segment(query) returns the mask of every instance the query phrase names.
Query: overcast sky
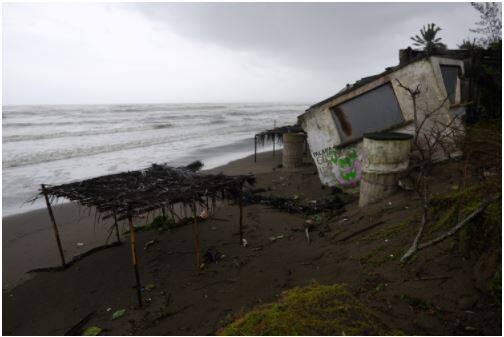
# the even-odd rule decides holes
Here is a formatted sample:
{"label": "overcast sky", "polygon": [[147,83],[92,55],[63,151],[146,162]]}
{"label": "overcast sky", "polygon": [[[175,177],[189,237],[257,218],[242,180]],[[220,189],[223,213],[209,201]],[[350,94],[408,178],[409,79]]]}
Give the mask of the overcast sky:
{"label": "overcast sky", "polygon": [[193,102],[256,102],[289,101],[314,103],[340,90],[345,84],[382,71],[386,67],[398,64],[398,50],[412,44],[409,38],[425,24],[433,22],[442,27],[440,35],[449,48],[455,48],[464,38],[472,36],[469,30],[480,17],[469,3],[382,4],[376,3],[349,4],[345,3],[301,4],[284,3],[232,4],[213,3],[73,4],[55,3],[51,4],[3,4],[3,104],[61,104]]}

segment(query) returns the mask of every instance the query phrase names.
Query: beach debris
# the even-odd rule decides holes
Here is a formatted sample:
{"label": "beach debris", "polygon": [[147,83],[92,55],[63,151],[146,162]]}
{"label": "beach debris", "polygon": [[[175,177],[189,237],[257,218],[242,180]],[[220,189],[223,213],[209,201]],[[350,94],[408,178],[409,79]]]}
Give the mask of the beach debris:
{"label": "beach debris", "polygon": [[155,288],[155,284],[151,283],[147,285],[146,284],[145,288],[147,291],[151,291]]}
{"label": "beach debris", "polygon": [[106,309],[107,312],[111,311],[112,308],[110,307]]}
{"label": "beach debris", "polygon": [[248,243],[246,239],[244,238],[243,237],[242,242],[243,247],[247,247],[248,245]]}
{"label": "beach debris", "polygon": [[125,313],[126,311],[126,309],[120,309],[116,311],[113,314],[111,319],[114,320],[121,318]]}
{"label": "beach debris", "polygon": [[91,319],[94,315],[96,311],[92,311],[83,318],[69,329],[69,330],[64,333],[65,336],[77,336],[83,334],[83,328]]}
{"label": "beach debris", "polygon": [[414,190],[414,186],[412,181],[409,179],[399,179],[398,184],[399,187],[406,191],[410,191]]}
{"label": "beach debris", "polygon": [[312,243],[311,242],[310,240],[309,227],[306,227],[305,230],[305,235],[307,239],[308,244]]}
{"label": "beach debris", "polygon": [[305,227],[306,225],[311,226],[315,225],[315,221],[312,219],[307,219],[305,222]]}
{"label": "beach debris", "polygon": [[200,214],[199,217],[204,220],[205,218],[206,220],[209,216],[209,215],[207,210],[203,210]]}
{"label": "beach debris", "polygon": [[102,328],[101,328],[97,326],[92,326],[88,327],[83,331],[82,336],[96,336],[100,334],[103,331]]}
{"label": "beach debris", "polygon": [[281,234],[276,236],[272,236],[268,239],[273,242],[274,242],[280,239],[282,239],[285,237],[283,236],[285,235]]}
{"label": "beach debris", "polygon": [[147,242],[144,246],[144,250],[147,250],[150,246],[154,245],[154,244],[159,242],[158,240],[154,239],[155,240],[151,240]]}
{"label": "beach debris", "polygon": [[[333,200],[317,203],[317,200],[308,201],[307,205],[303,205],[300,198],[288,198],[272,196],[268,196],[255,194],[249,191],[244,191],[243,198],[244,205],[259,204],[273,207],[273,208],[291,213],[304,214],[314,214],[326,211],[334,212],[335,211],[341,212],[344,205],[343,201],[336,202]],[[338,199],[337,196],[332,199]]]}
{"label": "beach debris", "polygon": [[212,247],[211,247],[209,248],[208,248],[203,256],[203,261],[206,263],[217,263],[221,258],[222,260],[222,255],[216,248]]}
{"label": "beach debris", "polygon": [[78,242],[76,245],[80,247],[84,246],[84,243],[82,242]]}

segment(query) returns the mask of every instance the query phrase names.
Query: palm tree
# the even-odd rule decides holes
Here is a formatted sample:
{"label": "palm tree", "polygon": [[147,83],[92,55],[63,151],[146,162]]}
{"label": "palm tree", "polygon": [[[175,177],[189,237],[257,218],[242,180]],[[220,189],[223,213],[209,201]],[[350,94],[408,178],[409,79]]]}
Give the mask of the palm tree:
{"label": "palm tree", "polygon": [[424,25],[420,32],[420,36],[416,35],[410,39],[414,41],[415,46],[423,47],[423,49],[427,54],[431,54],[437,51],[446,49],[446,45],[440,42],[442,38],[436,38],[437,33],[443,29],[437,26],[433,23],[430,24],[427,24],[427,29]]}

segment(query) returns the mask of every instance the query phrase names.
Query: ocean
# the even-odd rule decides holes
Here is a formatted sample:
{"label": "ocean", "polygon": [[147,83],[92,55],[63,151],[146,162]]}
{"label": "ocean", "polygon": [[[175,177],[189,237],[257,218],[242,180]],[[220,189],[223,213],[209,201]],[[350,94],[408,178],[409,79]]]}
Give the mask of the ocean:
{"label": "ocean", "polygon": [[[253,134],[272,128],[275,122],[277,126],[295,123],[298,116],[307,108],[307,104],[146,104],[124,105],[85,105],[3,106],[2,126],[3,132],[3,173],[2,177],[3,185],[3,217],[44,207],[41,199],[33,204],[25,202],[36,194],[40,184],[60,184],[92,177],[148,167],[153,163],[165,163],[176,166],[186,165],[195,160],[201,160],[207,169],[219,166],[253,153]],[[258,151],[271,150],[268,146]]]}

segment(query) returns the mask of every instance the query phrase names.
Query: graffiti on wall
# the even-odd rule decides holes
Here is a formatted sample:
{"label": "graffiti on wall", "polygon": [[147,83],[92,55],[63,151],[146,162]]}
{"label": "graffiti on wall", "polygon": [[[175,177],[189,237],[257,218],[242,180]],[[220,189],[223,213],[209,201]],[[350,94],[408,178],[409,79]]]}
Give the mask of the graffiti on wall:
{"label": "graffiti on wall", "polygon": [[343,186],[348,186],[352,187],[357,185],[361,178],[361,157],[358,152],[358,148],[340,149],[333,147],[329,147],[319,151],[312,152],[312,155],[322,175],[327,176],[332,176],[337,184]]}

